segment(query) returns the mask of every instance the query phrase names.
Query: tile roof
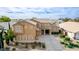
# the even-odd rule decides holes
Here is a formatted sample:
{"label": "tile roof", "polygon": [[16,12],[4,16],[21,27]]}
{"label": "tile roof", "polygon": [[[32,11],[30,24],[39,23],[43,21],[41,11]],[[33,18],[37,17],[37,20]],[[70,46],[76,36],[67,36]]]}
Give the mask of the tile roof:
{"label": "tile roof", "polygon": [[65,22],[60,24],[59,23],[59,27],[65,29],[63,30],[69,31],[74,33],[79,32],[79,22]]}

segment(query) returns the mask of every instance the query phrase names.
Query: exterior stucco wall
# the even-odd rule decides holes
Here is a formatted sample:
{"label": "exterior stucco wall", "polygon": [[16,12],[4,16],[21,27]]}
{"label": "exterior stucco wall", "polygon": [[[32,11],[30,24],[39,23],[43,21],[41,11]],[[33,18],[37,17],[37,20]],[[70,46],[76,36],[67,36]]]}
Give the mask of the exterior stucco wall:
{"label": "exterior stucco wall", "polygon": [[70,32],[67,32],[67,35],[72,39],[74,39],[74,33]]}
{"label": "exterior stucco wall", "polygon": [[[16,41],[19,42],[29,42],[30,40],[30,42],[35,40],[36,38],[36,30],[35,26],[34,26],[31,24],[27,23],[23,23],[23,26],[20,28],[23,28],[23,33],[18,33],[15,31],[14,31],[16,36]],[[19,25],[20,27],[21,25],[19,23],[13,26],[14,30],[15,29],[15,27]]]}

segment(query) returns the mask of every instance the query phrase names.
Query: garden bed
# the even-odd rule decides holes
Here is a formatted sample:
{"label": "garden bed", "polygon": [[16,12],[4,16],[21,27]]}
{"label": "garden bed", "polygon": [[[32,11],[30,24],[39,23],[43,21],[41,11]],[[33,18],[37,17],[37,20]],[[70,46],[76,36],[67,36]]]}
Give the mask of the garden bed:
{"label": "garden bed", "polygon": [[60,42],[65,48],[70,49],[75,49],[75,48],[79,49],[79,42],[77,40],[74,44],[74,41],[70,40],[70,38],[69,37],[64,35],[60,35]]}

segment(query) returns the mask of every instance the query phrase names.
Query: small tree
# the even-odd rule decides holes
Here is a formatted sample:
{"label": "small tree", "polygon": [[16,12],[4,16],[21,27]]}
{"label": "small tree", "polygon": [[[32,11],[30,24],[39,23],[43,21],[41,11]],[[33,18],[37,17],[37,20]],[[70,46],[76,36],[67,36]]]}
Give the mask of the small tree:
{"label": "small tree", "polygon": [[11,30],[13,29],[8,29],[10,30],[7,30],[8,39],[12,41],[13,41],[13,39],[15,36],[13,31]]}
{"label": "small tree", "polygon": [[71,18],[63,18],[62,20],[65,22],[72,20]]}
{"label": "small tree", "polygon": [[79,22],[79,18],[75,18],[74,20],[75,22]]}
{"label": "small tree", "polygon": [[6,16],[3,16],[0,18],[0,22],[8,22],[9,29],[10,29],[10,23],[9,22],[12,20],[10,18]]}
{"label": "small tree", "polygon": [[5,39],[7,44],[9,45],[9,41],[12,41],[12,43],[15,36],[12,30],[13,29],[9,29],[9,31],[8,29],[6,33],[5,31],[4,39]]}
{"label": "small tree", "polygon": [[2,16],[0,19],[0,22],[10,22],[12,20],[10,18],[6,16]]}

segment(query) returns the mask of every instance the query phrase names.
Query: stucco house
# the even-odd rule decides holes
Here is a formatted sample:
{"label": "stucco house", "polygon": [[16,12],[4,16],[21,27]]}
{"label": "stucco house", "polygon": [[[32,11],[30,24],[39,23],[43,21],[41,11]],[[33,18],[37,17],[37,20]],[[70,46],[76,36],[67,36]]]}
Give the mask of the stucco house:
{"label": "stucco house", "polygon": [[65,22],[60,24],[59,25],[59,26],[62,32],[66,35],[67,35],[72,39],[79,39],[79,22]]}
{"label": "stucco house", "polygon": [[58,23],[55,21],[50,20],[46,19],[48,20],[44,19],[30,19],[28,20],[20,20],[15,23],[15,25],[14,23],[12,27],[14,32],[16,36],[16,41],[19,42],[34,42],[37,38],[38,40],[38,36],[45,35],[51,35],[55,32],[59,32],[59,30]]}
{"label": "stucco house", "polygon": [[45,19],[33,19],[31,20],[37,23],[37,26],[40,30],[40,35],[50,35],[54,33],[55,32],[59,32],[58,22],[53,20]]}
{"label": "stucco house", "polygon": [[24,43],[29,42],[34,42],[37,36],[37,31],[40,30],[36,27],[36,23],[28,20],[27,21],[23,20],[21,21],[19,21],[13,25],[13,30],[16,36],[16,41],[19,42],[26,42]]}

